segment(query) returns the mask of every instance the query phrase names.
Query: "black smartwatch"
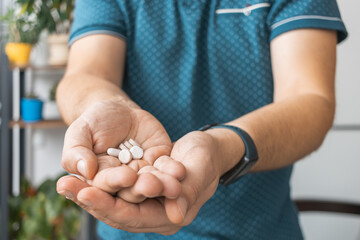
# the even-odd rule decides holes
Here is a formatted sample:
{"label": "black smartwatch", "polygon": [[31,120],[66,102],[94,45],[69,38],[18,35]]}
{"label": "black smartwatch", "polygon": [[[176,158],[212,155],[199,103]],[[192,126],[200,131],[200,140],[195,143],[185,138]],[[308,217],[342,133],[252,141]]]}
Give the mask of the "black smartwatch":
{"label": "black smartwatch", "polygon": [[258,155],[256,146],[254,142],[248,133],[241,129],[237,127],[229,125],[220,125],[216,123],[216,124],[207,125],[199,129],[199,131],[205,131],[209,129],[218,128],[226,128],[231,130],[238,134],[244,143],[245,147],[245,154],[241,160],[230,170],[223,175],[220,179],[220,183],[225,186],[229,185],[233,183],[248,172],[254,166],[258,159]]}

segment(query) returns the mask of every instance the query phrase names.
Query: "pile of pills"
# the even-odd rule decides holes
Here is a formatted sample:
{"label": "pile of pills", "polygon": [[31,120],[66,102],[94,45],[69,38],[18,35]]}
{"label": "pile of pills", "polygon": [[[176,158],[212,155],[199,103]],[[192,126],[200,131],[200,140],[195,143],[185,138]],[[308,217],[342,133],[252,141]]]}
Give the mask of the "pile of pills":
{"label": "pile of pills", "polygon": [[117,157],[120,161],[121,163],[126,164],[130,162],[131,160],[135,159],[135,160],[140,159],[144,156],[143,155],[144,152],[140,145],[132,139],[128,139],[130,140],[125,142],[119,145],[119,148],[110,148],[107,150],[107,154],[111,156]]}

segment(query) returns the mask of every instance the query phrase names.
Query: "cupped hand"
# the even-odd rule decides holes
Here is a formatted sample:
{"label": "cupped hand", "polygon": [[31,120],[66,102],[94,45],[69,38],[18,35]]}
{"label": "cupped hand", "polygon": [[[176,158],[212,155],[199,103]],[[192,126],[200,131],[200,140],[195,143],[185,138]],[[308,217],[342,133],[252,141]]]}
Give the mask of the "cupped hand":
{"label": "cupped hand", "polygon": [[[206,203],[216,191],[221,173],[220,168],[221,155],[218,150],[219,143],[210,134],[203,132],[193,132],[184,136],[174,144],[171,154],[172,160],[168,157],[163,157],[154,162],[153,166],[160,169],[161,161],[170,161],[176,160],[182,163],[186,169],[186,176],[181,183],[181,196],[175,199],[163,198],[157,198],[147,199],[140,203],[136,204],[127,202],[120,198],[115,197],[110,194],[70,176],[65,177],[59,180],[57,188],[64,193],[70,192],[71,199],[100,220],[113,227],[132,232],[154,232],[162,234],[172,234],[176,232],[184,226],[189,224],[193,221],[201,207]],[[140,183],[138,181],[130,188],[137,188]],[[147,171],[145,166],[143,172]],[[151,167],[147,170],[151,171]]]}
{"label": "cupped hand", "polygon": [[[137,188],[133,188],[131,191],[124,191],[122,197],[126,200],[132,202],[138,202],[150,197],[163,195],[172,198],[176,197],[181,191],[179,181],[185,176],[185,168],[178,162],[167,159],[163,160],[164,164],[170,167],[159,172],[155,169],[150,173],[145,173],[138,177],[138,171],[145,166],[152,166],[156,160],[161,156],[170,155],[172,144],[169,137],[161,123],[149,113],[138,108],[131,108],[119,101],[108,101],[98,102],[90,107],[76,120],[69,127],[65,136],[62,160],[63,167],[70,173],[77,174],[84,177],[92,185],[112,194],[132,185],[137,181]],[[105,154],[108,148],[113,147],[118,147],[123,142],[131,138],[134,139],[141,145],[144,150],[144,155],[142,160],[134,160],[128,165],[121,165],[120,161],[115,158]],[[175,187],[173,191],[169,191],[163,181],[169,181],[174,183]]]}

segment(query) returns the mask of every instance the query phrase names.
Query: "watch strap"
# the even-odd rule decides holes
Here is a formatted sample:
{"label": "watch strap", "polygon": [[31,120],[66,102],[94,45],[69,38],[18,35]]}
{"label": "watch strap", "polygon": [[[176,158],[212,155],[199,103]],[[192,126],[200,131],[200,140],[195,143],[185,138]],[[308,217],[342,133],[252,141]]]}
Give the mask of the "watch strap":
{"label": "watch strap", "polygon": [[233,183],[248,172],[254,166],[258,159],[258,155],[256,146],[254,142],[250,136],[247,132],[235,126],[227,125],[212,124],[210,125],[206,125],[198,130],[203,131],[210,129],[217,128],[224,128],[229,129],[233,131],[238,134],[244,143],[245,149],[245,154],[235,166],[223,175],[220,179],[220,183],[225,186],[229,185]]}

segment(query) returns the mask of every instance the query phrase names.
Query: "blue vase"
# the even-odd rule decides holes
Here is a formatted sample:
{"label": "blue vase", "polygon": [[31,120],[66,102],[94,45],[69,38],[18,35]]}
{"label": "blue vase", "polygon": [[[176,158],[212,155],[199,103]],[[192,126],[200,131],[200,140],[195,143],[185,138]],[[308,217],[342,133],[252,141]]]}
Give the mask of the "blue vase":
{"label": "blue vase", "polygon": [[37,99],[30,99],[24,98],[22,99],[21,100],[21,115],[24,122],[34,122],[42,120],[42,113],[43,103],[41,100]]}

